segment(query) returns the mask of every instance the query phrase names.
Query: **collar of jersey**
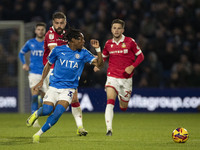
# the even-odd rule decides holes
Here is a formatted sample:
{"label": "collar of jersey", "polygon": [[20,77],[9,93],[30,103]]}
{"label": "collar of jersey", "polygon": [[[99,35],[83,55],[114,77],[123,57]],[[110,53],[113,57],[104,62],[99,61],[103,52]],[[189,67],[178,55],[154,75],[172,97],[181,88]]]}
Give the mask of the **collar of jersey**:
{"label": "collar of jersey", "polygon": [[125,37],[122,33],[122,37],[117,43],[114,39],[113,37],[112,42],[117,44],[117,45],[121,42],[123,42],[125,38]]}

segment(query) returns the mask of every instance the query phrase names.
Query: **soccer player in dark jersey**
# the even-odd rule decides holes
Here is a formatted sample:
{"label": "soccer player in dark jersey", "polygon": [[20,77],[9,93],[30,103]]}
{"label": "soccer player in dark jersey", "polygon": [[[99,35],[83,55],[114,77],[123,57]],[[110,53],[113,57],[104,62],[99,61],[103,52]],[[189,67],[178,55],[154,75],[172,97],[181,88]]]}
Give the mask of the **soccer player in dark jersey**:
{"label": "soccer player in dark jersey", "polygon": [[[89,63],[98,67],[101,67],[103,64],[102,54],[99,45],[99,41],[95,40],[91,40],[91,45],[97,50],[98,59],[87,50],[83,48],[85,42],[83,34],[78,30],[73,29],[69,29],[66,35],[68,41],[68,45],[57,46],[50,52],[49,59],[44,68],[41,81],[34,87],[36,91],[42,86],[45,78],[50,70],[52,64],[55,64],[53,71],[50,77],[50,85],[48,90],[45,96],[43,105],[40,109],[36,111],[28,118],[27,123],[28,126],[31,126],[38,117],[48,115],[52,112],[54,107],[56,107],[54,111],[48,118],[46,122],[43,126],[37,133],[33,135],[33,143],[39,143],[40,136],[54,125],[72,102],[73,96],[78,86],[78,83],[84,67],[85,63]],[[87,134],[85,131],[83,135]]]}
{"label": "soccer player in dark jersey", "polygon": [[127,37],[123,35],[125,25],[124,21],[119,19],[114,19],[111,25],[111,30],[113,37],[113,38],[107,41],[103,50],[103,56],[104,62],[109,56],[109,61],[107,73],[107,79],[105,87],[106,87],[107,100],[107,104],[105,112],[105,119],[107,130],[106,136],[112,136],[112,122],[114,114],[114,111],[113,111],[115,103],[116,97],[118,96],[120,108],[122,111],[126,111],[128,106],[128,103],[130,99],[132,91],[132,77],[134,73],[134,69],[144,60],[144,56],[141,50],[136,43],[134,39]]}
{"label": "soccer player in dark jersey", "polygon": [[[47,89],[45,84],[41,89],[41,91],[37,91],[37,92],[33,90],[33,86],[39,82],[41,80],[43,68],[44,68],[42,60],[43,60],[43,56],[44,50],[43,46],[44,44],[44,39],[46,31],[46,24],[44,23],[37,23],[35,27],[35,31],[36,37],[27,41],[25,44],[21,49],[19,53],[19,57],[21,62],[22,62],[23,66],[22,65],[23,70],[28,71],[29,71],[29,77],[28,75],[29,81],[29,85],[31,90],[32,98],[31,109],[31,113],[34,113],[38,108],[38,96],[41,95],[42,99]],[[30,51],[30,63],[29,66],[26,62],[25,58],[25,54]],[[35,127],[39,127],[39,125],[38,121],[36,121],[33,126]]]}

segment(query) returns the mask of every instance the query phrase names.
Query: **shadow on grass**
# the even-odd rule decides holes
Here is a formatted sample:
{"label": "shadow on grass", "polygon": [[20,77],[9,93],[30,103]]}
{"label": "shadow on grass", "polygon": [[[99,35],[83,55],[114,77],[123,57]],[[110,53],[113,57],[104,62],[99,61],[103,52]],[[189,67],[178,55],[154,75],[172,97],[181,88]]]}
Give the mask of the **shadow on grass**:
{"label": "shadow on grass", "polygon": [[31,144],[32,142],[32,138],[30,137],[0,137],[0,145],[18,145]]}
{"label": "shadow on grass", "polygon": [[[0,145],[11,145],[9,146],[14,145],[20,145],[29,144],[33,144],[32,139],[32,137],[0,137]],[[43,141],[50,141],[47,139],[56,139],[63,138],[67,138],[67,136],[44,136],[43,138],[42,136],[41,143],[46,143]]]}

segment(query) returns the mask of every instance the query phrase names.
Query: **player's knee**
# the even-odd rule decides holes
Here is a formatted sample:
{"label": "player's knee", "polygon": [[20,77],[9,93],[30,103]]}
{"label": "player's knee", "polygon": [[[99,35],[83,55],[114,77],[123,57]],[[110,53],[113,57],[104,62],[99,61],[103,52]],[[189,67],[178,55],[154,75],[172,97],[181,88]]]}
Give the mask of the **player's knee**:
{"label": "player's knee", "polygon": [[121,110],[125,112],[127,109],[127,107],[125,108],[120,107]]}
{"label": "player's knee", "polygon": [[53,111],[53,106],[45,104],[43,104],[43,109],[42,114],[43,116],[48,115]]}

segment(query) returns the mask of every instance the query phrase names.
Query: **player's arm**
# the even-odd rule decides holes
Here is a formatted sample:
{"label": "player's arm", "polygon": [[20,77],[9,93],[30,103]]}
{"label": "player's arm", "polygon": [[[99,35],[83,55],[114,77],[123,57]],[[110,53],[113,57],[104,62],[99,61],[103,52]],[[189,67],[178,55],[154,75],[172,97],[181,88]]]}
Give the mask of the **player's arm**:
{"label": "player's arm", "polygon": [[28,43],[27,41],[26,43],[22,48],[19,53],[19,58],[23,65],[22,67],[24,69],[22,70],[29,71],[29,67],[26,63],[25,56],[25,52],[26,54],[29,50]]}
{"label": "player's arm", "polygon": [[94,65],[99,68],[102,68],[104,64],[103,61],[101,50],[100,46],[99,45],[99,41],[94,39],[93,38],[90,42],[91,44],[95,49],[97,53],[97,59],[94,59],[92,63]]}
{"label": "player's arm", "polygon": [[51,64],[48,62],[47,62],[43,70],[42,77],[39,83],[34,86],[33,89],[33,90],[37,91],[42,87],[44,79],[45,79],[49,72],[52,64]]}
{"label": "player's arm", "polygon": [[136,67],[144,60],[144,56],[140,48],[136,45],[138,51],[137,51],[135,55],[136,55],[136,59],[134,63],[131,65],[125,68],[125,72],[128,74],[131,74]]}

